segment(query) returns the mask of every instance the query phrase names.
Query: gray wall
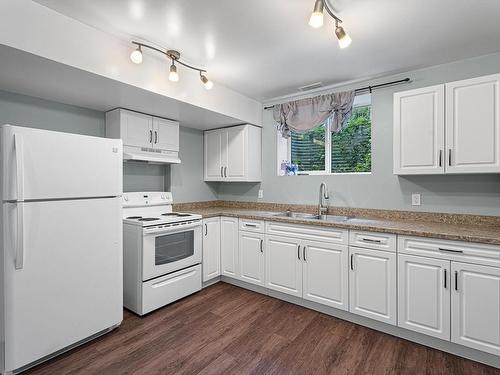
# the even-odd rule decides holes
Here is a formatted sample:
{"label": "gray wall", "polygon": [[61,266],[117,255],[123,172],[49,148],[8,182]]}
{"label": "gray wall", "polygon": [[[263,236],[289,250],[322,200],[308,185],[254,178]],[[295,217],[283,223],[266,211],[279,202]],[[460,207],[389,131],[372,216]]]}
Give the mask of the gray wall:
{"label": "gray wall", "polygon": [[[203,182],[203,133],[197,130],[181,127],[180,134],[182,164],[174,166],[149,165],[141,163],[128,162],[124,163],[124,191],[162,191],[171,188],[176,202],[211,200],[216,199],[216,193],[213,186],[211,187]],[[0,91],[0,124],[8,124],[95,136],[104,136],[105,117],[103,112],[96,111],[2,91]]]}
{"label": "gray wall", "polygon": [[[372,173],[368,175],[289,176],[276,177],[276,133],[271,111],[264,111],[263,148],[263,182],[259,184],[220,184],[218,188],[219,199],[257,201],[258,188],[264,189],[264,198],[260,201],[271,202],[317,204],[319,186],[322,181],[327,182],[332,198],[331,204],[337,206],[390,209],[500,215],[500,175],[421,176],[407,177],[399,177],[392,174],[392,143],[393,109],[392,99],[395,92],[488,74],[500,73],[500,53],[414,71],[348,86],[339,89],[354,88],[409,77],[414,81],[410,84],[377,90],[372,93]],[[411,206],[411,192],[422,193],[422,203],[420,207]]]}

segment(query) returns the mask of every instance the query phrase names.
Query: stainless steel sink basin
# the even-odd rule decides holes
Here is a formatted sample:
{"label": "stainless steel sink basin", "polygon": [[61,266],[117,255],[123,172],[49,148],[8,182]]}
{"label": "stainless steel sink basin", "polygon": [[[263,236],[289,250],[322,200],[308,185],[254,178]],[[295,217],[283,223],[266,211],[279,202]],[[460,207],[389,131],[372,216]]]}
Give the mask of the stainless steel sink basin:
{"label": "stainless steel sink basin", "polygon": [[346,221],[352,218],[347,216],[327,215],[321,215],[305,213],[297,212],[287,211],[285,212],[280,212],[272,215],[278,217],[284,217],[300,219],[313,220],[338,221]]}

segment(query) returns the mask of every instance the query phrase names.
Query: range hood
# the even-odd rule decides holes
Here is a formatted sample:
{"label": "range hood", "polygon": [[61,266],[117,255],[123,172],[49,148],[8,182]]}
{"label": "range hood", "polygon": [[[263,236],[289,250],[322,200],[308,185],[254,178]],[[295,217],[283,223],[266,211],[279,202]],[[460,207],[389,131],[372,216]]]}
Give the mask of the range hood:
{"label": "range hood", "polygon": [[151,149],[143,148],[130,147],[124,146],[123,157],[123,161],[133,161],[146,162],[152,164],[177,164],[182,163],[178,155],[178,152],[172,151],[163,151]]}

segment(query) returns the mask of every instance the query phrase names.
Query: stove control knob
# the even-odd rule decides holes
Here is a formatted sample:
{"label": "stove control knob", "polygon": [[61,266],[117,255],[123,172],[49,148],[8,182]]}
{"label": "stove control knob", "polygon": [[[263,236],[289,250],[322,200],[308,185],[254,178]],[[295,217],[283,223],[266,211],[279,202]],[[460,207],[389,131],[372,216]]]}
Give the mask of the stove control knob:
{"label": "stove control knob", "polygon": [[129,199],[127,195],[124,195],[123,198],[125,201],[128,201]]}

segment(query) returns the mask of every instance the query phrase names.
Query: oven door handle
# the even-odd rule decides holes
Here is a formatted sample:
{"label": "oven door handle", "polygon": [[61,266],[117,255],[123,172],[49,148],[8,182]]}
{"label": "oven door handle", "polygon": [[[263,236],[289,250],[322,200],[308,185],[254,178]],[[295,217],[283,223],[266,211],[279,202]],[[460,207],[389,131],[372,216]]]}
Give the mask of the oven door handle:
{"label": "oven door handle", "polygon": [[183,232],[190,229],[200,227],[201,229],[201,221],[199,221],[194,223],[188,224],[180,225],[161,228],[149,229],[149,231],[146,227],[143,232],[145,236],[146,235],[167,234],[172,233]]}

